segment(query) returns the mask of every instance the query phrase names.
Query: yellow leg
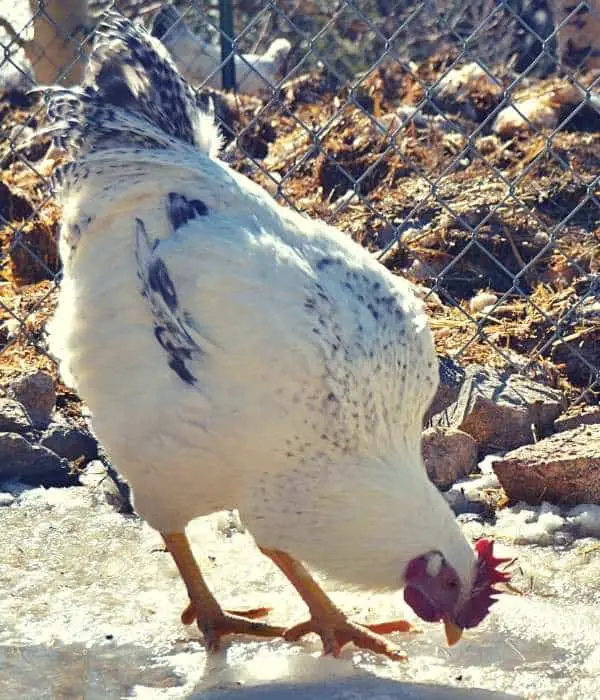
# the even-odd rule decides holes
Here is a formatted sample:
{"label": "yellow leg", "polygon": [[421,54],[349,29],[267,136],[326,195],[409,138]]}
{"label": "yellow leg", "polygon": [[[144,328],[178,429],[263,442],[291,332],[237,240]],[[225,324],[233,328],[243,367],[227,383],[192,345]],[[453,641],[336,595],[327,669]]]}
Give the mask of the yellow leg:
{"label": "yellow leg", "polygon": [[346,616],[328,597],[318,585],[304,565],[283,551],[261,548],[262,552],[272,560],[281,570],[296,589],[308,607],[311,615],[310,619],[294,626],[285,631],[285,640],[294,641],[311,632],[318,634],[323,642],[324,653],[338,656],[345,645],[352,642],[359,647],[383,654],[395,660],[406,660],[406,656],[387,641],[381,634],[397,631],[406,632],[413,631],[412,626],[405,619],[372,625],[362,625],[349,621]]}
{"label": "yellow leg", "polygon": [[161,533],[167,548],[174,560],[187,589],[190,601],[181,618],[184,624],[190,624],[196,621],[204,636],[208,649],[215,650],[219,648],[221,637],[230,634],[245,634],[262,637],[278,637],[283,636],[285,628],[254,621],[253,618],[262,617],[269,612],[269,608],[259,608],[242,612],[224,611],[209,589],[195,560],[186,536],[182,531],[177,533]]}

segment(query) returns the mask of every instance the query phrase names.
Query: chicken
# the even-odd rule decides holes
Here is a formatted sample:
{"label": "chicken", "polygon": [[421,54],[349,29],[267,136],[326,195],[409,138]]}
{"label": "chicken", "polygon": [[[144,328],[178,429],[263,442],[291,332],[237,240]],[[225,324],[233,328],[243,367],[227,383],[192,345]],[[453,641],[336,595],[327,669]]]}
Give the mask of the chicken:
{"label": "chicken", "polygon": [[[422,303],[408,282],[391,274],[360,246],[334,228],[282,207],[257,185],[218,160],[219,134],[211,115],[197,111],[193,94],[159,42],[118,14],[110,13],[99,27],[85,82],[81,88],[48,88],[48,131],[71,160],[54,174],[63,213],[60,242],[64,273],[57,312],[51,330],[51,347],[61,362],[62,372],[91,410],[94,427],[110,458],[132,487],[136,511],[161,533],[188,590],[190,602],[182,617],[183,623],[197,622],[209,648],[216,648],[224,634],[243,633],[294,640],[311,631],[321,636],[325,652],[337,655],[347,642],[396,658],[404,657],[382,634],[411,629],[404,619],[371,626],[351,622],[328,598],[310,574],[312,568],[340,582],[367,589],[404,590],[404,599],[422,620],[444,622],[450,644],[487,615],[498,581],[504,580],[489,541],[478,541],[476,552],[461,532],[444,498],[427,478],[420,452],[421,421],[438,383],[437,359]],[[309,607],[310,619],[287,629],[255,619],[268,612],[263,608],[242,612],[224,611],[206,585],[184,533],[191,519],[236,506],[262,552],[281,569]]]}
{"label": "chicken", "polygon": [[[166,4],[161,7],[154,17],[151,30],[152,35],[161,40],[170,52],[179,70],[186,80],[194,84],[216,88],[221,88],[221,66],[222,62],[220,50],[193,34],[184,21],[177,9],[172,5]],[[234,56],[237,86],[240,91],[249,94],[258,94],[276,86],[283,76],[286,60],[291,49],[291,43],[286,38],[278,38],[273,41],[264,54],[247,53]]]}

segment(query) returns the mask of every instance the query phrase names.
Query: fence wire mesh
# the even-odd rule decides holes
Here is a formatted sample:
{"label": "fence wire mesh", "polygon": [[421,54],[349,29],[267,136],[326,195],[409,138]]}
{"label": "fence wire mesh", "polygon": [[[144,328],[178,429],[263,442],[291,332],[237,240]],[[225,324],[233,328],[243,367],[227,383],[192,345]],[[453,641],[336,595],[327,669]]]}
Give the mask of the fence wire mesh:
{"label": "fence wire mesh", "polygon": [[[38,82],[79,82],[97,22],[111,5],[148,26],[162,40],[197,93],[199,106],[213,105],[226,139],[223,157],[291,207],[334,224],[371,250],[389,268],[423,286],[439,353],[465,364],[478,363],[523,372],[561,389],[572,403],[597,403],[600,386],[600,210],[598,172],[600,161],[600,97],[597,84],[600,61],[600,3],[557,0],[551,3],[534,0],[433,0],[418,2],[383,0],[280,0],[240,0],[232,4],[233,35],[222,38],[227,2],[178,2],[171,6],[147,0],[111,3],[23,2],[0,17],[1,134],[0,139],[0,369],[3,384],[29,368],[57,372],[47,351],[45,326],[53,310],[60,271],[56,246],[60,215],[53,202],[48,178],[58,158],[35,130],[44,123],[41,98],[26,91]],[[220,89],[234,79],[234,90]]]}

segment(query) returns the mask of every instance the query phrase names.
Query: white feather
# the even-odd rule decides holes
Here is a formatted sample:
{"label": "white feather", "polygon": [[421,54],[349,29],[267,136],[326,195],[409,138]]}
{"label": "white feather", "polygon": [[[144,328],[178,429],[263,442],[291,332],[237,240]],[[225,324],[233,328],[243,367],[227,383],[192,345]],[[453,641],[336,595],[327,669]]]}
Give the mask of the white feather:
{"label": "white feather", "polygon": [[[137,512],[161,532],[181,531],[192,518],[235,506],[261,546],[283,549],[333,577],[358,586],[399,589],[409,560],[434,549],[443,553],[470,592],[475,556],[442,496],[427,478],[420,452],[421,421],[438,383],[437,360],[423,305],[411,285],[387,271],[368,252],[335,229],[281,207],[259,187],[217,160],[209,142],[202,150],[175,138],[165,144],[126,148],[120,135],[118,143],[81,156],[77,183],[65,185],[63,239],[76,221],[82,228],[75,244],[64,251],[65,275],[51,343],[92,414],[95,428],[113,463],[132,484]],[[167,342],[157,343],[157,323],[166,332]],[[184,216],[170,208],[170,200],[182,202]],[[140,252],[140,224],[147,249]],[[168,283],[160,302],[161,280]]]}

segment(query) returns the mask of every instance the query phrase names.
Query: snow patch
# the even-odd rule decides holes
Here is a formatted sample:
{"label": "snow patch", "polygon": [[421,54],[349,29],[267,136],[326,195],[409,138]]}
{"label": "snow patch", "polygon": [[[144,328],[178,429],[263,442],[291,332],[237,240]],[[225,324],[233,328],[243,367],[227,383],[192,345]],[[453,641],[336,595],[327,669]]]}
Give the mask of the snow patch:
{"label": "snow patch", "polygon": [[[512,568],[514,587],[522,593],[503,594],[482,626],[468,631],[456,647],[447,648],[441,625],[417,622],[399,594],[360,594],[345,590],[329,590],[334,600],[357,620],[374,621],[403,616],[417,624],[422,635],[395,635],[393,640],[407,652],[410,661],[401,665],[356,649],[346,649],[339,660],[322,657],[319,640],[309,638],[297,644],[236,638],[220,654],[207,657],[197,631],[181,626],[178,617],[186,602],[185,590],[158,534],[137,519],[119,515],[86,488],[51,489],[25,488],[13,483],[0,488],[15,499],[0,510],[0,549],[3,553],[0,584],[10,594],[0,597],[0,697],[39,697],[39,679],[43,676],[49,697],[59,696],[66,687],[73,696],[112,698],[227,698],[241,690],[247,699],[256,698],[400,698],[447,699],[498,697],[542,698],[572,700],[596,696],[600,677],[600,543],[591,537],[600,520],[600,506],[580,506],[563,511],[547,504],[538,508],[522,505],[500,511],[496,524],[478,523],[479,533],[496,537],[498,556],[518,557]],[[294,623],[306,617],[305,607],[279,572],[259,553],[248,533],[240,533],[232,516],[219,514],[213,518],[193,522],[188,532],[212,588],[226,607],[271,605],[273,622]],[[559,532],[576,532],[589,537],[557,548],[555,538]]]}

